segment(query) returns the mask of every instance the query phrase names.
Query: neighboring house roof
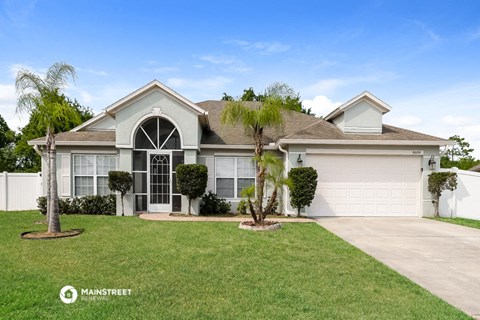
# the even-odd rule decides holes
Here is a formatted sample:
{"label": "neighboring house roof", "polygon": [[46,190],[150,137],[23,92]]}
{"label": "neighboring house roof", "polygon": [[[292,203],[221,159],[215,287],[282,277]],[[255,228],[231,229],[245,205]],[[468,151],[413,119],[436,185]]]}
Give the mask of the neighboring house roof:
{"label": "neighboring house roof", "polygon": [[[55,145],[71,145],[102,146],[115,146],[115,138],[116,136],[114,131],[81,131],[77,132],[70,131],[66,132],[59,133],[55,135]],[[27,141],[29,145],[45,145],[45,138],[39,138],[33,140]]]}
{"label": "neighboring house roof", "polygon": [[480,164],[479,164],[475,166],[467,170],[470,170],[468,171],[480,172]]}
{"label": "neighboring house roof", "polygon": [[[383,125],[383,130],[382,134],[345,134],[331,122],[298,112],[292,111],[283,113],[285,121],[283,130],[268,129],[264,132],[265,144],[273,142],[290,143],[313,143],[317,144],[346,143],[382,144],[386,141],[395,141],[391,144],[404,144],[443,145],[448,144],[448,140],[388,125]],[[209,100],[197,104],[201,107],[209,112],[210,122],[212,128],[212,132],[204,133],[201,142],[204,145],[210,144],[219,145],[241,145],[252,144],[251,137],[247,136],[241,126],[232,127],[220,124],[220,114],[228,102],[226,101],[215,101]],[[253,108],[258,103],[250,102],[246,104],[250,104]]]}

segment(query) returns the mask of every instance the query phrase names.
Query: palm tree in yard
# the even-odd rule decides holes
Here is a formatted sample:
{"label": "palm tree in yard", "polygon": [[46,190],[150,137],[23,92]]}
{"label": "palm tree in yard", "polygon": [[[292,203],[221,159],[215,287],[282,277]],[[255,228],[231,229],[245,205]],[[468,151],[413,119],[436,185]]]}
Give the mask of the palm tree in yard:
{"label": "palm tree in yard", "polygon": [[[283,109],[288,109],[286,104],[287,98],[294,95],[294,91],[288,86],[282,83],[275,83],[269,86],[262,97],[261,101],[254,105],[249,105],[240,100],[230,101],[221,113],[221,123],[229,125],[235,125],[239,124],[243,126],[246,133],[252,137],[255,145],[254,154],[254,159],[262,159],[263,155],[264,141],[263,141],[265,129],[270,128],[279,129],[283,127],[284,122],[282,112]],[[255,223],[263,224],[265,218],[263,206],[264,190],[267,171],[267,165],[262,165],[262,161],[257,161],[256,168],[256,180],[255,184],[256,198],[254,207],[255,211],[251,213]]]}
{"label": "palm tree in yard", "polygon": [[66,121],[78,121],[78,114],[64,98],[62,98],[60,90],[67,85],[69,79],[75,80],[76,75],[74,67],[68,64],[62,63],[54,63],[47,71],[43,77],[31,71],[23,69],[18,72],[15,84],[18,97],[17,104],[17,112],[30,114],[30,116],[35,115],[38,120],[38,126],[44,128],[46,132],[45,150],[47,155],[47,160],[48,174],[47,179],[48,183],[47,190],[47,213],[48,233],[56,233],[61,232],[59,214],[56,167],[55,128]]}

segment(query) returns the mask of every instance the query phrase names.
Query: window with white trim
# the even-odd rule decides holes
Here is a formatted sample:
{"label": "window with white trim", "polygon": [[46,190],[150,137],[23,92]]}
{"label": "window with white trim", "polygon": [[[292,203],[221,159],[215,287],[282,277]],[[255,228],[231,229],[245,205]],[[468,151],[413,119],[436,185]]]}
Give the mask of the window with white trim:
{"label": "window with white trim", "polygon": [[255,184],[255,163],[251,158],[245,157],[215,157],[216,188],[216,192],[219,197],[224,198],[241,198],[241,190],[254,184]]}
{"label": "window with white trim", "polygon": [[108,187],[108,172],[116,170],[116,155],[101,155],[79,154],[75,154],[73,157],[73,174],[74,194],[75,196],[96,195],[107,195],[111,193],[110,189]]}

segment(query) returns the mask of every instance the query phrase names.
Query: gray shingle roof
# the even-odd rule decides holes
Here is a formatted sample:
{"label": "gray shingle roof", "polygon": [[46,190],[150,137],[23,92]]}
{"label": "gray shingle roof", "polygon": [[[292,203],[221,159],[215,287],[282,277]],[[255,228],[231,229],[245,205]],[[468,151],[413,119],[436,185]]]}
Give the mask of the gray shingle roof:
{"label": "gray shingle roof", "polygon": [[[55,143],[58,145],[115,145],[116,136],[114,131],[81,131],[75,132],[70,131],[66,132],[59,133],[55,135]],[[29,141],[29,145],[41,145],[45,144],[45,137],[40,138]]]}
{"label": "gray shingle roof", "polygon": [[[284,115],[285,123],[283,128],[279,130],[275,129],[266,129],[264,133],[264,140],[265,144],[276,142],[281,138],[286,139],[319,140],[331,140],[352,141],[358,140],[385,141],[411,141],[442,142],[447,140],[413,131],[400,128],[388,125],[383,125],[383,133],[379,135],[355,134],[345,134],[332,123],[321,119],[298,112],[290,111],[284,111]],[[228,145],[253,145],[252,138],[246,134],[242,126],[229,126],[221,124],[220,119],[221,112],[228,102],[226,101],[216,101],[210,100],[197,103],[199,107],[207,111],[212,131],[203,132],[201,143],[205,144]],[[115,131],[80,131],[74,132],[70,131],[56,134],[56,144],[61,145],[115,145]],[[39,138],[29,141],[29,144],[34,145],[34,144],[43,145],[45,142],[45,138]],[[260,106],[258,102],[246,102],[251,107]]]}
{"label": "gray shingle roof", "polygon": [[[279,138],[290,139],[334,140],[377,140],[381,141],[392,140],[403,141],[407,140],[422,141],[447,141],[440,138],[388,125],[383,125],[383,133],[379,135],[355,134],[345,134],[332,123],[321,119],[298,112],[291,111],[284,113],[285,123],[283,130],[267,129],[265,132],[265,143],[276,142]],[[213,132],[204,134],[202,138],[202,144],[229,144],[233,145],[244,144],[252,144],[252,138],[247,136],[241,126],[232,127],[220,124],[220,114],[228,102],[224,101],[210,101],[197,103],[200,107],[208,111],[211,126]],[[249,104],[253,107],[259,103],[251,102]]]}

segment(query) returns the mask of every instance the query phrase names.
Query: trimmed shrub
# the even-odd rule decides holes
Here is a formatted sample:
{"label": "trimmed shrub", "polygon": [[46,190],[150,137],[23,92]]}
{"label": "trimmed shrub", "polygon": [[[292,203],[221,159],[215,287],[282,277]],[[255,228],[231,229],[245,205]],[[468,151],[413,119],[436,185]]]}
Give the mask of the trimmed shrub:
{"label": "trimmed shrub", "polygon": [[289,171],[288,176],[291,182],[290,193],[290,202],[293,208],[297,208],[297,214],[300,215],[300,210],[304,207],[310,205],[314,198],[317,185],[317,180],[318,176],[317,172],[314,168],[310,167],[300,167],[298,168],[293,168]]}
{"label": "trimmed shrub", "polygon": [[231,208],[231,204],[224,199],[220,198],[216,194],[209,190],[208,194],[204,194],[202,197],[202,201],[200,207],[200,214],[204,215],[213,214],[211,215],[220,214],[224,214],[228,213]]}
{"label": "trimmed shrub", "polygon": [[[79,214],[102,215],[116,215],[116,195],[107,195],[105,196],[88,196],[72,198],[59,198],[59,209],[61,214]],[[37,200],[38,207],[41,213],[45,215],[46,213],[46,197],[39,197]]]}
{"label": "trimmed shrub", "polygon": [[457,187],[457,173],[453,172],[434,172],[428,176],[428,190],[432,195],[433,199],[432,202],[434,206],[434,216],[437,217],[439,216],[439,203],[440,197],[443,191],[447,190],[454,191]]}
{"label": "trimmed shrub", "polygon": [[43,196],[39,197],[38,197],[36,201],[37,203],[37,207],[42,215],[46,215],[47,211],[47,197]]}
{"label": "trimmed shrub", "polygon": [[110,190],[120,192],[121,197],[122,211],[122,216],[124,216],[124,198],[125,194],[129,191],[132,186],[133,182],[132,174],[128,172],[124,171],[109,171],[108,176],[108,186]]}
{"label": "trimmed shrub", "polygon": [[183,195],[187,196],[189,201],[188,214],[191,214],[191,201],[203,195],[205,191],[207,185],[208,175],[208,170],[205,165],[197,164],[180,164],[176,166],[177,182],[177,188],[179,192]]}
{"label": "trimmed shrub", "polygon": [[247,213],[248,205],[247,200],[243,199],[238,203],[237,208],[237,212],[238,214],[247,215]]}

